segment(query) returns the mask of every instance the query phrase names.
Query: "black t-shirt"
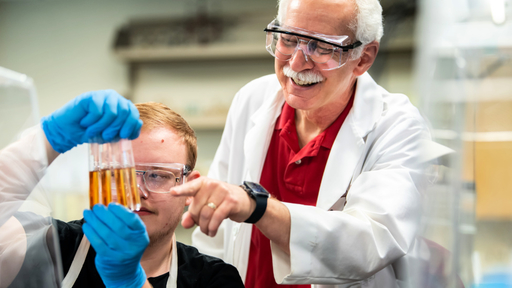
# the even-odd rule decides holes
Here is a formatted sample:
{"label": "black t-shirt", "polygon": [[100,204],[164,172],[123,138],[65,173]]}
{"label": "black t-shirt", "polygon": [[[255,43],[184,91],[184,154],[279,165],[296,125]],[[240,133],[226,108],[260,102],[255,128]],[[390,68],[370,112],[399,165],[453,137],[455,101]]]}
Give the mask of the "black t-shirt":
{"label": "black t-shirt", "polygon": [[[177,287],[183,288],[188,287],[244,287],[243,283],[237,270],[234,266],[226,263],[220,259],[199,253],[196,248],[177,242],[178,268],[177,283]],[[85,220],[81,220],[66,222],[56,220],[56,226],[59,236],[63,269],[64,275],[68,273],[70,267],[83,236],[82,226]],[[96,253],[91,245],[81,271],[73,287],[105,287],[96,269],[94,260]],[[169,277],[169,272],[157,277],[147,278],[154,288],[165,288]]]}

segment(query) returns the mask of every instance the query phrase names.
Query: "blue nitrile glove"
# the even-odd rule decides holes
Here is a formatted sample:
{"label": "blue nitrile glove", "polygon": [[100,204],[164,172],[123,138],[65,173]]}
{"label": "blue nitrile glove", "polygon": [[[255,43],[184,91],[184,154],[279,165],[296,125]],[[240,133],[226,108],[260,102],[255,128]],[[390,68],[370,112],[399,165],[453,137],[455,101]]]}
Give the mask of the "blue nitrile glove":
{"label": "blue nitrile glove", "polygon": [[84,217],[86,222],[82,227],[84,233],[97,253],[95,260],[96,268],[106,287],[134,287],[139,288],[143,286],[146,280],[146,275],[140,263],[142,255],[149,243],[149,238],[144,224],[139,216],[120,205],[116,203],[110,203],[108,208],[101,204],[96,204],[92,210],[84,210]]}
{"label": "blue nitrile glove", "polygon": [[113,90],[103,90],[84,93],[78,96],[50,115],[42,118],[41,122],[44,131],[49,142],[55,151],[63,153],[80,144],[87,143],[90,138],[101,135],[103,139],[108,142],[117,137],[124,138],[128,138],[132,140],[138,137],[142,123],[139,117],[139,112],[131,101],[123,97]]}

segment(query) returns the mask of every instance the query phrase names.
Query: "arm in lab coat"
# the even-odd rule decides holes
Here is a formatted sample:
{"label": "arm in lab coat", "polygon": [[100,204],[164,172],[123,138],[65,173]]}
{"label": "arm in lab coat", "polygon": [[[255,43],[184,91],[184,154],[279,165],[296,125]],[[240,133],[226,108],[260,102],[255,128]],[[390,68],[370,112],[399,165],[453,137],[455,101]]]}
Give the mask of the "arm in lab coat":
{"label": "arm in lab coat", "polygon": [[289,254],[273,243],[272,248],[275,278],[278,283],[289,284],[303,284],[307,283],[326,284],[338,284],[367,279],[407,253],[412,245],[418,229],[421,207],[421,193],[422,167],[417,161],[421,139],[424,139],[426,130],[423,123],[415,119],[384,119],[380,126],[368,136],[367,143],[368,147],[361,173],[355,177],[347,193],[347,203],[342,211],[328,211],[316,207],[285,203],[291,213],[290,250]]}
{"label": "arm in lab coat", "polygon": [[[44,218],[37,215],[33,218],[28,232],[14,215],[44,175],[47,165],[53,161],[58,154],[49,145],[40,126],[39,125],[26,130],[19,139],[0,151],[0,236],[0,260],[0,268],[0,286],[8,285],[14,280],[27,284],[18,274],[25,262],[25,256],[30,243],[35,243],[40,235],[46,235],[49,223],[41,223]],[[46,269],[38,271],[51,277],[53,270],[53,265],[44,262]],[[34,259],[50,259],[47,257],[38,258],[33,255],[44,255],[45,249],[39,249],[37,253],[32,253],[30,257]],[[46,283],[41,279],[40,285]]]}
{"label": "arm in lab coat", "polygon": [[52,162],[58,154],[51,147],[48,143],[41,127],[38,125],[27,130],[20,139],[14,142],[0,151],[0,212],[0,226],[12,216],[18,209],[44,175],[48,164]]}

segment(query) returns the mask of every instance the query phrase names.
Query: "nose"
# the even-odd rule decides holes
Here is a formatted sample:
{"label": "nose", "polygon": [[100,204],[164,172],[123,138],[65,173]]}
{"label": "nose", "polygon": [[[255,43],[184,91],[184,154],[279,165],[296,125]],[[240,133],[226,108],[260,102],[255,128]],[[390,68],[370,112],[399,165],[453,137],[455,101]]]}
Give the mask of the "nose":
{"label": "nose", "polygon": [[144,199],[147,199],[148,197],[148,193],[145,191],[144,190],[139,183],[138,185],[137,183],[137,187],[139,191],[139,196]]}
{"label": "nose", "polygon": [[138,173],[136,175],[137,184],[137,188],[139,192],[139,196],[142,198],[147,199],[148,197],[148,192],[144,190],[144,185],[142,177],[143,176]]}
{"label": "nose", "polygon": [[[307,51],[307,42],[306,44],[305,42],[306,46],[300,42],[298,43],[301,45],[298,45],[297,49],[290,59],[289,62],[290,68],[291,68],[295,71],[301,71],[305,69],[309,69],[313,67],[314,65],[313,61],[309,58],[308,60],[308,54],[304,51]],[[298,54],[302,54],[302,56],[300,55]]]}

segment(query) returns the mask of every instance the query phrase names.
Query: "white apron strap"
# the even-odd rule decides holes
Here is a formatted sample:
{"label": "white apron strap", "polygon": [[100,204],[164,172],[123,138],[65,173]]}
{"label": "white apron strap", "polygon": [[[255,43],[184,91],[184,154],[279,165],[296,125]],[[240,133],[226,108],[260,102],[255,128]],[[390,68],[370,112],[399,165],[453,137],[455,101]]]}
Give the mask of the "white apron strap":
{"label": "white apron strap", "polygon": [[[84,236],[76,253],[72,263],[68,272],[63,280],[62,284],[62,288],[71,288],[74,284],[79,275],[85,261],[90,245],[90,243],[86,237]],[[174,234],[173,238],[169,276],[166,288],[177,288],[177,276],[178,264],[177,247],[176,240]]]}
{"label": "white apron strap", "polygon": [[166,286],[168,288],[177,288],[178,265],[177,247],[176,240],[176,236],[174,235],[173,234],[172,245],[171,259],[168,282]]}
{"label": "white apron strap", "polygon": [[90,242],[88,240],[84,235],[79,246],[69,270],[62,282],[62,288],[71,288],[74,284],[79,275],[80,272],[84,263],[90,246]]}

